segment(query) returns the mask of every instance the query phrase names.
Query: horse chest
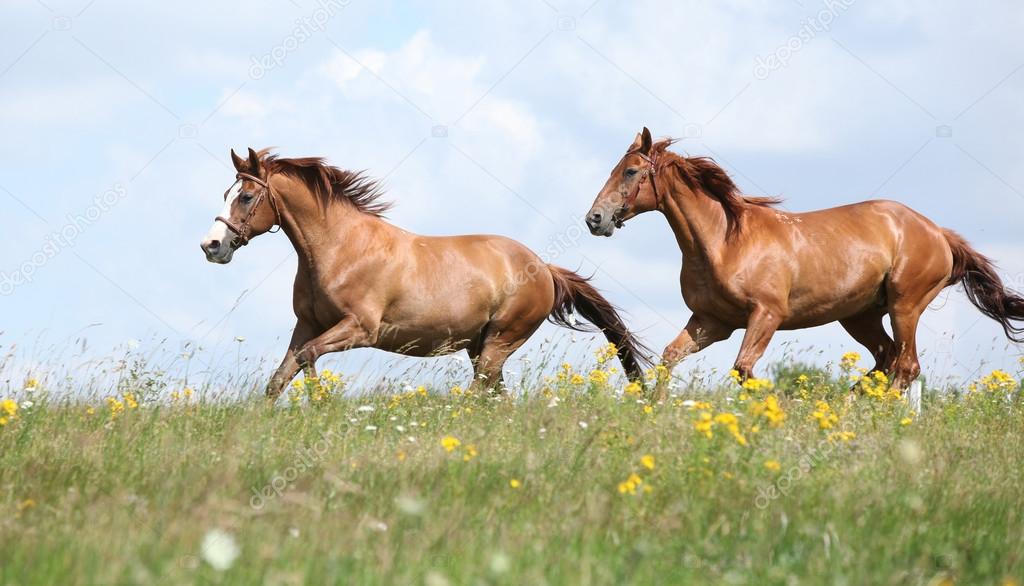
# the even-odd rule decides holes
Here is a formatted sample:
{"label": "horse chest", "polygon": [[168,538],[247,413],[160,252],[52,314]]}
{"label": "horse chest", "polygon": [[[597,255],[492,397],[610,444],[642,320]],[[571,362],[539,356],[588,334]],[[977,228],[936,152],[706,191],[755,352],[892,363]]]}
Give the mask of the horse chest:
{"label": "horse chest", "polygon": [[293,304],[297,317],[326,329],[337,323],[346,313],[344,305],[340,300],[335,298],[337,293],[315,279],[300,275],[295,284]]}
{"label": "horse chest", "polygon": [[680,278],[682,295],[685,303],[690,310],[696,314],[704,314],[713,315],[721,321],[738,325],[745,324],[749,313],[749,305],[738,293],[727,286],[721,284],[707,272],[698,270],[688,270],[684,270]]}

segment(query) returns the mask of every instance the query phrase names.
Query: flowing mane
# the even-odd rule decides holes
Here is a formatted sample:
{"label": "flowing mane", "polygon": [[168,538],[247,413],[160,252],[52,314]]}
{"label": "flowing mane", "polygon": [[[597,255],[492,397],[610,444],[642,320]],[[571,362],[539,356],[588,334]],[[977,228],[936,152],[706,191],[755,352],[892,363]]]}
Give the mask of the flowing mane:
{"label": "flowing mane", "polygon": [[344,170],[330,165],[321,157],[281,158],[265,149],[259,152],[261,161],[269,173],[283,173],[303,181],[323,206],[335,201],[347,201],[360,211],[381,218],[392,206],[391,202],[381,201],[383,191],[378,180],[367,177],[363,172]]}
{"label": "flowing mane", "polygon": [[782,202],[782,198],[770,197],[753,197],[743,195],[728,173],[710,157],[684,157],[666,150],[675,142],[674,138],[656,142],[652,147],[652,156],[665,159],[665,166],[672,165],[680,169],[683,178],[691,189],[699,189],[721,203],[725,211],[730,226],[737,226],[744,212],[751,207],[771,207]]}

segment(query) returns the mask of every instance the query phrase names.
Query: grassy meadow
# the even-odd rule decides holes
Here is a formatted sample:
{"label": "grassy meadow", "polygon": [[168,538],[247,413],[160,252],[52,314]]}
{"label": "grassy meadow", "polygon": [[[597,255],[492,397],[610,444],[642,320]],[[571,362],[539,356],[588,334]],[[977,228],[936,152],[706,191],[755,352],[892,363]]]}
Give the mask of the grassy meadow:
{"label": "grassy meadow", "polygon": [[830,370],[778,367],[770,380],[679,385],[665,402],[650,402],[639,387],[626,385],[603,349],[591,363],[550,368],[550,378],[508,397],[482,398],[448,386],[355,395],[346,390],[346,379],[325,370],[318,381],[300,382],[273,408],[260,398],[222,402],[182,388],[158,397],[126,380],[108,397],[88,402],[59,400],[26,381],[32,400],[3,402],[0,430],[0,582],[7,584],[639,584],[1018,584],[1024,582],[1024,418],[1018,374],[996,372],[965,388],[926,393],[921,414],[887,389],[884,378],[861,372],[852,354]]}

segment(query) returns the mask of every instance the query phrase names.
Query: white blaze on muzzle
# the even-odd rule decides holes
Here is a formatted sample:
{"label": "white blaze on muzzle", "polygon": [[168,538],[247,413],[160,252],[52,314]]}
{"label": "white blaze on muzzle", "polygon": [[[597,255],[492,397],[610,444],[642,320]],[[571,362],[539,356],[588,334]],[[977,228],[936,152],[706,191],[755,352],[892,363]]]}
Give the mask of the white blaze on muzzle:
{"label": "white blaze on muzzle", "polygon": [[[216,219],[202,241],[202,248],[211,259],[225,261],[230,259],[234,251],[234,243],[238,235],[223,222]],[[239,182],[230,189],[225,199],[224,204],[219,216],[229,217],[233,203],[241,195],[241,183]],[[215,252],[210,252],[210,245],[215,242],[220,244]]]}
{"label": "white blaze on muzzle", "polygon": [[[223,244],[229,244],[237,235],[225,223],[215,220],[206,237],[206,241],[218,240]],[[240,182],[233,186],[225,200],[224,205],[219,215],[223,217],[230,217],[231,208],[234,202],[241,194],[241,184]]]}

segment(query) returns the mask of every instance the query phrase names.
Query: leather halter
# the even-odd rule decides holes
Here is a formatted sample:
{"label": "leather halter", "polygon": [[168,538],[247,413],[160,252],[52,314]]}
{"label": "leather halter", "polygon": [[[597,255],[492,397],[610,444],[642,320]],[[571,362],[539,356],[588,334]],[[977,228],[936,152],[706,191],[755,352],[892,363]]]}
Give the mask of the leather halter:
{"label": "leather halter", "polygon": [[624,222],[622,218],[629,210],[635,202],[643,185],[649,178],[653,189],[656,201],[659,199],[656,180],[656,172],[657,154],[653,157],[644,154],[637,151],[631,151],[626,154],[635,154],[645,160],[648,164],[642,171],[639,179],[630,193],[624,200],[622,206],[616,213],[614,217],[614,221],[617,228],[622,228]]}
{"label": "leather halter", "polygon": [[[238,172],[235,181],[224,193],[225,202],[229,194],[236,185],[245,180],[252,181],[262,188],[256,196],[248,212],[240,223],[236,224],[222,216],[218,216],[214,219],[223,223],[237,235],[230,244],[236,249],[249,244],[251,228],[250,222],[264,199],[268,199],[276,215],[278,230],[281,226],[281,216],[270,186],[269,181],[265,181],[251,174]],[[271,229],[270,233],[277,232]]]}

